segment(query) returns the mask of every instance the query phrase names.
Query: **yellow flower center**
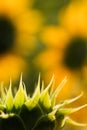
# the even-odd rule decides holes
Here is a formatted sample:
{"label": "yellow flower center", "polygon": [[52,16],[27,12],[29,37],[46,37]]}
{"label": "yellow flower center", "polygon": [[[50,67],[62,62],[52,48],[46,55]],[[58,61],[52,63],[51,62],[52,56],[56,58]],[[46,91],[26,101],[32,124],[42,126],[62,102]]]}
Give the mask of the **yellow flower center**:
{"label": "yellow flower center", "polygon": [[1,16],[0,19],[0,54],[3,54],[7,52],[11,49],[13,48],[15,36],[15,27],[11,20],[7,17],[3,16]]}
{"label": "yellow flower center", "polygon": [[87,58],[87,41],[85,39],[80,37],[75,37],[77,38],[72,39],[66,48],[64,54],[64,59],[63,59],[66,66],[71,69],[76,69],[80,68],[84,65],[85,61]]}

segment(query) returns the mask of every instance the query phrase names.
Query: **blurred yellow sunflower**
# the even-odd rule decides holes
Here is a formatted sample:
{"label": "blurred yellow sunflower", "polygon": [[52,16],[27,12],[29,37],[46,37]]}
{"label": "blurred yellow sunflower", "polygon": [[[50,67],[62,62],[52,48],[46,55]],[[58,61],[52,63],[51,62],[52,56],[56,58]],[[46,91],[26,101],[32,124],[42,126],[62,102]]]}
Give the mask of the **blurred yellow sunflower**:
{"label": "blurred yellow sunflower", "polygon": [[60,23],[71,33],[74,35],[78,34],[84,36],[86,36],[87,38],[87,1],[85,0],[79,0],[81,1],[75,0],[77,1],[72,1],[67,7],[62,9],[59,14],[61,15],[58,15],[58,19],[60,19]]}
{"label": "blurred yellow sunflower", "polygon": [[[87,30],[86,26],[87,26],[85,22],[86,18],[86,8],[84,3],[81,8],[81,4],[73,3],[69,5],[69,9],[71,6],[71,10],[70,14],[67,10],[68,10],[68,7],[62,11],[61,15],[61,21],[60,26],[53,25],[45,26],[42,30],[41,34],[40,35],[40,40],[45,44],[47,48],[42,52],[35,58],[34,63],[41,71],[42,72],[42,76],[45,80],[45,83],[48,83],[51,78],[52,74],[56,75],[55,76],[55,85],[57,88],[57,86],[64,77],[67,76],[68,80],[67,84],[66,85],[62,90],[60,96],[56,99],[58,100],[70,97],[72,97],[82,90],[84,91],[84,95],[82,99],[78,101],[78,104],[85,103],[87,102],[87,88],[86,90],[87,82]],[[83,122],[87,121],[87,117],[84,114],[84,110],[79,113],[81,117],[84,116],[83,118],[77,118],[79,117],[78,114],[74,117],[76,119]],[[75,8],[75,11],[72,10]],[[86,1],[82,2],[85,3]],[[75,4],[77,5],[74,6],[74,4]],[[85,110],[86,112],[87,110],[87,109]],[[80,10],[80,15],[79,13]]]}
{"label": "blurred yellow sunflower", "polygon": [[[73,89],[74,92],[72,92],[71,96],[77,92],[74,88],[75,87],[78,89],[79,84],[80,86],[84,84],[85,87],[87,83],[86,77],[87,79],[87,68],[86,64],[87,56],[87,41],[85,38],[81,37],[78,35],[74,37],[69,33],[62,27],[54,26],[48,26],[44,28],[43,31],[40,35],[41,40],[47,45],[47,49],[39,54],[35,59],[34,64],[40,68],[42,72],[47,83],[50,79],[53,73],[55,76],[56,85],[66,76],[68,77],[69,81],[67,87],[65,87],[64,92],[65,94],[65,90],[69,90],[69,89],[71,85],[74,86]],[[69,94],[70,95],[68,91],[66,91],[68,95]],[[63,91],[62,92],[63,94]]]}
{"label": "blurred yellow sunflower", "polygon": [[[77,86],[82,85],[86,86],[87,84],[87,27],[86,22],[87,4],[86,0],[79,1],[81,2],[75,1],[71,2],[67,7],[67,8],[62,9],[61,14],[59,17],[60,18],[61,26],[52,25],[52,26],[50,25],[43,28],[41,33],[40,36],[41,41],[47,46],[47,49],[39,54],[35,60],[34,64],[38,65],[46,76],[46,81],[50,79],[52,74],[53,74],[54,72],[57,83],[59,83],[61,79],[62,80],[64,76],[68,76],[71,85],[71,81],[73,85],[73,86]],[[48,74],[48,79],[47,77]],[[59,16],[59,13],[58,14]]]}
{"label": "blurred yellow sunflower", "polygon": [[12,80],[16,81],[20,75],[21,72],[25,71],[27,64],[24,58],[24,56],[25,56],[34,50],[35,44],[35,35],[38,31],[40,26],[41,26],[42,18],[39,12],[35,10],[32,9],[32,2],[34,1],[20,0],[4,0],[0,1],[0,82],[5,81],[3,82],[8,83],[9,79],[12,78]]}

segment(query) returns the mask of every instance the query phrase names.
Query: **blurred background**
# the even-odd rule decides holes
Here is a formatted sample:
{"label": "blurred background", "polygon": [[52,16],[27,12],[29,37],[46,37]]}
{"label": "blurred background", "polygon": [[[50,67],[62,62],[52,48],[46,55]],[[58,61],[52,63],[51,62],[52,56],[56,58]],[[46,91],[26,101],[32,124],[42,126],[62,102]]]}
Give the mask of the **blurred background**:
{"label": "blurred background", "polygon": [[[84,92],[84,96],[73,104],[71,106],[76,107],[87,103],[87,0],[29,0],[4,0],[0,2],[0,80],[1,86],[3,83],[5,87],[9,86],[9,82],[11,78],[13,86],[17,87],[19,83],[21,73],[23,76],[23,80],[25,83],[27,90],[32,94],[35,88],[37,81],[39,73],[41,73],[41,79],[43,79],[46,86],[51,79],[54,73],[55,81],[54,90],[64,78],[66,76],[68,80],[67,84],[65,86],[60,93],[57,99],[57,102],[61,101],[61,100],[74,97],[82,91]],[[79,122],[87,123],[87,108],[85,108],[75,113],[72,117],[73,119]],[[81,127],[83,128],[67,125],[62,130],[70,130],[68,129],[77,130],[86,130],[87,127]]]}

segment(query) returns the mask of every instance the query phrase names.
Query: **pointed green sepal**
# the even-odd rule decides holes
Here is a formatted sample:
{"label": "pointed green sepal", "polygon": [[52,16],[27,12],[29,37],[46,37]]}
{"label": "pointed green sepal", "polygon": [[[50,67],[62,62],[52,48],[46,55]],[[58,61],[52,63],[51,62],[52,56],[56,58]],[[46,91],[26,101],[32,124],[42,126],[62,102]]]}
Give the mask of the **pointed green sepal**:
{"label": "pointed green sepal", "polygon": [[79,123],[73,120],[69,117],[66,117],[65,122],[69,124],[81,127],[83,127],[87,126],[87,124],[81,123]]}
{"label": "pointed green sepal", "polygon": [[54,108],[58,109],[65,106],[66,105],[67,105],[74,102],[75,101],[82,97],[83,93],[82,91],[79,95],[74,98],[65,100],[56,105],[55,105],[53,109],[56,109]]}
{"label": "pointed green sepal", "polygon": [[59,94],[62,89],[66,83],[67,81],[66,76],[63,81],[62,79],[62,81],[54,92],[53,92],[51,100],[52,104],[52,107],[54,107],[56,102],[56,98]]}
{"label": "pointed green sepal", "polygon": [[84,108],[87,107],[87,104],[85,104],[81,106],[76,108],[62,108],[58,110],[58,113],[65,115],[68,115],[73,113],[79,111],[79,110]]}
{"label": "pointed green sepal", "polygon": [[8,89],[6,98],[5,103],[7,110],[7,111],[11,111],[13,107],[13,98],[11,86],[11,80],[10,83],[9,89]]}
{"label": "pointed green sepal", "polygon": [[6,98],[6,90],[3,85],[3,83],[1,83],[0,89],[1,99],[2,104],[5,100]]}
{"label": "pointed green sepal", "polygon": [[38,103],[40,95],[40,77],[39,75],[38,82],[38,83],[34,92],[33,96],[26,101],[25,104],[29,110],[32,110]]}
{"label": "pointed green sepal", "polygon": [[50,82],[46,88],[41,92],[41,97],[40,95],[39,103],[43,110],[44,109],[47,110],[45,111],[50,110],[51,106],[51,100],[49,92],[49,90],[51,87],[53,83],[54,77],[55,76],[53,76]]}
{"label": "pointed green sepal", "polygon": [[26,100],[26,96],[25,91],[23,87],[22,79],[22,75],[21,77],[19,87],[19,88],[15,96],[14,101],[14,105],[16,109],[21,108],[21,107],[24,103]]}

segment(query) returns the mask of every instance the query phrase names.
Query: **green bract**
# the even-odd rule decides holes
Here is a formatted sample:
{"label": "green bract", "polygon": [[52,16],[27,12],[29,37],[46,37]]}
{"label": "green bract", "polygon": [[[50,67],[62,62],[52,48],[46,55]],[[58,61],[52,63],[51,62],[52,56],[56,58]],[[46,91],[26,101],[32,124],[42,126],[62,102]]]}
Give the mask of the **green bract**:
{"label": "green bract", "polygon": [[72,99],[66,100],[57,104],[56,103],[56,98],[66,82],[67,81],[66,78],[62,81],[55,91],[53,91],[53,82],[54,78],[53,76],[47,87],[45,87],[43,81],[41,86],[40,79],[40,75],[39,77],[37,85],[35,90],[32,96],[28,96],[30,95],[26,93],[26,90],[25,85],[22,80],[22,75],[21,77],[18,90],[17,91],[15,95],[12,91],[11,84],[11,82],[8,90],[3,90],[3,88],[1,92],[0,107],[0,130],[53,130],[57,129],[60,130],[60,128],[62,128],[66,122],[72,124],[81,126],[85,126],[85,124],[81,124],[76,122],[71,119],[70,120],[69,114],[73,113],[87,106],[87,104],[84,105],[77,108],[65,108],[64,106],[73,102],[80,98],[83,94],[82,93],[78,96]]}

